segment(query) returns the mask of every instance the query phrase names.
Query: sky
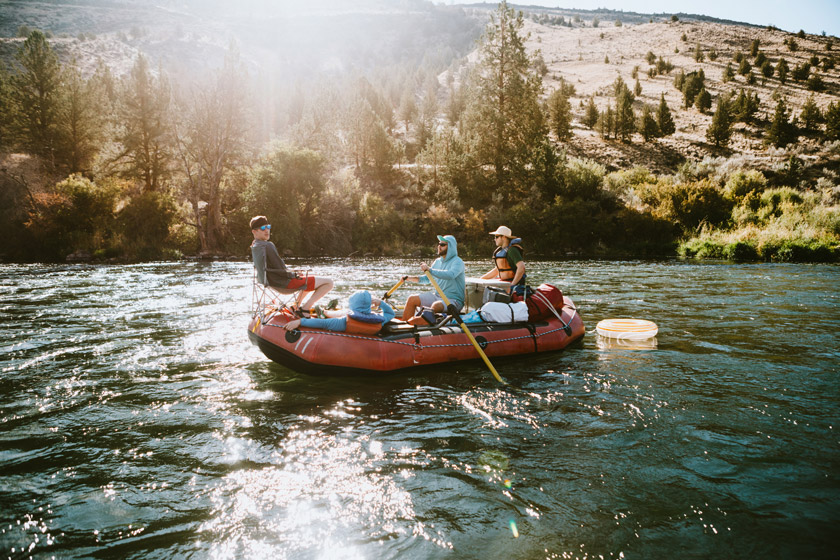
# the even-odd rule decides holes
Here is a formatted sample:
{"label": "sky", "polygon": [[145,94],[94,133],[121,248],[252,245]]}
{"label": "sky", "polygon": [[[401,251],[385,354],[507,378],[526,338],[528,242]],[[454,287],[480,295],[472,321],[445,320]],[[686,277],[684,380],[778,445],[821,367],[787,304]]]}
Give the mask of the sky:
{"label": "sky", "polygon": [[[812,34],[820,34],[824,31],[829,35],[840,36],[840,0],[643,0],[527,0],[513,1],[509,0],[509,4],[584,9],[589,10],[603,8],[644,13],[693,13],[765,26],[771,24],[781,29],[794,32],[801,29]],[[443,2],[438,3],[456,4],[469,3],[473,0],[447,0]]]}

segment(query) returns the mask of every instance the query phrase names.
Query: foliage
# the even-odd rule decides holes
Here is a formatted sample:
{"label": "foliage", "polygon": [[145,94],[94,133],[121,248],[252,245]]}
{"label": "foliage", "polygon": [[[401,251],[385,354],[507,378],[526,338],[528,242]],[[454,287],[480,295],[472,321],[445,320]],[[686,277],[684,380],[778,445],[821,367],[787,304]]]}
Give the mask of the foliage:
{"label": "foliage", "polygon": [[521,13],[516,15],[504,0],[494,13],[482,39],[480,48],[481,59],[471,84],[470,104],[464,116],[464,131],[475,139],[474,145],[478,161],[493,168],[491,182],[501,193],[527,192],[532,154],[531,147],[540,145],[547,132],[539,100],[542,87],[540,76],[532,71],[521,33],[524,24]]}
{"label": "foliage", "polygon": [[176,216],[176,210],[174,202],[170,196],[159,192],[151,191],[145,191],[130,200],[128,204],[118,213],[117,220],[122,239],[121,244],[124,254],[134,259],[145,260],[157,259],[164,255],[170,228]]}
{"label": "foliage", "polygon": [[122,172],[123,176],[142,181],[145,191],[155,191],[161,189],[169,176],[172,157],[171,141],[171,132],[168,126],[170,119],[170,92],[168,83],[164,77],[155,78],[152,74],[146,57],[139,55],[129,75],[121,82],[119,114],[121,126],[117,136],[123,148],[117,160],[123,165]]}
{"label": "foliage", "polygon": [[836,101],[832,101],[829,105],[825,113],[825,134],[826,140],[833,141],[840,140],[840,102]]}
{"label": "foliage", "polygon": [[265,215],[278,230],[275,234],[274,241],[280,251],[293,250],[311,251],[316,245],[315,240],[304,231],[304,224],[318,215],[322,197],[326,190],[325,161],[322,155],[312,150],[276,144],[253,168],[243,196],[243,205],[248,216]]}
{"label": "foliage", "polygon": [[730,217],[732,204],[712,181],[704,180],[682,183],[670,181],[660,181],[654,184],[647,184],[639,187],[637,191],[642,202],[651,208],[653,215],[677,224],[685,232],[692,232],[703,224],[718,225],[725,223]]}
{"label": "foliage", "polygon": [[770,125],[767,131],[766,139],[767,143],[777,147],[782,147],[796,140],[797,133],[796,128],[790,121],[787,105],[783,99],[779,99],[775,109],[774,115]]}
{"label": "foliage", "polygon": [[62,260],[70,253],[80,250],[91,252],[111,246],[114,227],[114,211],[119,191],[117,184],[107,183],[99,185],[79,175],[71,175],[48,192],[36,194],[25,226],[28,234],[26,255],[28,259],[54,261]]}
{"label": "foliage", "polygon": [[598,120],[599,114],[597,107],[594,102],[594,98],[590,97],[586,103],[584,116],[582,122],[586,127],[592,129],[596,124]]}
{"label": "foliage", "polygon": [[711,96],[703,86],[697,95],[695,101],[695,106],[701,113],[705,113],[712,105],[712,101]]}
{"label": "foliage", "polygon": [[730,104],[729,100],[722,95],[718,100],[716,109],[711,124],[706,133],[706,138],[717,147],[724,147],[728,146],[731,136],[732,130],[732,120]]}
{"label": "foliage", "polygon": [[657,125],[661,136],[668,136],[672,134],[676,131],[676,127],[669,109],[664,97],[664,92],[661,96],[660,102],[657,111]]}
{"label": "foliage", "polygon": [[813,95],[810,95],[801,109],[800,117],[804,129],[810,131],[815,131],[820,123],[823,122],[823,116],[819,108],[814,99]]}
{"label": "foliage", "polygon": [[55,153],[58,147],[58,128],[61,69],[57,56],[50,46],[44,34],[37,30],[31,32],[15,55],[20,70],[12,75],[10,83],[12,128],[16,139],[23,147],[33,153],[43,156],[49,164],[55,165]]}
{"label": "foliage", "polygon": [[568,97],[561,87],[553,91],[549,97],[547,102],[551,128],[561,142],[567,140],[571,137],[571,106],[569,102]]}
{"label": "foliage", "polygon": [[782,84],[785,84],[787,80],[787,76],[789,71],[789,67],[787,62],[784,58],[780,58],[779,62],[777,63],[776,70],[779,79]]}
{"label": "foliage", "polygon": [[645,104],[642,110],[637,127],[638,132],[642,135],[645,142],[660,136],[660,131],[657,122],[649,105]]}

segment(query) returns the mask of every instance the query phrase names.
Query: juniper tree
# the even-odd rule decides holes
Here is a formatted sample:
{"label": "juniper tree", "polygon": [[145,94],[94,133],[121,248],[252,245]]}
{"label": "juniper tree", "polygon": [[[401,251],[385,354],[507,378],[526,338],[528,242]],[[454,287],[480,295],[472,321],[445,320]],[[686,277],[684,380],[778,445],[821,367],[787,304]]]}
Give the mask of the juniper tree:
{"label": "juniper tree", "polygon": [[726,96],[721,95],[718,99],[717,106],[711,124],[706,133],[706,138],[717,147],[727,147],[731,138],[732,128],[732,119],[730,113],[729,102]]}
{"label": "juniper tree", "polygon": [[761,66],[761,72],[764,78],[770,79],[773,75],[775,70],[772,64],[768,59]]}
{"label": "juniper tree", "polygon": [[840,140],[840,102],[836,101],[832,101],[829,105],[824,114],[825,124],[825,139],[831,141]]}
{"label": "juniper tree", "polygon": [[648,51],[645,58],[647,62],[649,65],[653,65],[656,61],[656,56],[652,51]]}
{"label": "juniper tree", "polygon": [[642,92],[642,88],[639,80],[637,79],[636,79],[634,87],[634,95],[638,97],[639,96],[640,96]]}
{"label": "juniper tree", "polygon": [[660,135],[663,136],[668,136],[674,133],[676,130],[675,124],[669,108],[664,97],[664,92],[661,95],[660,103],[657,110],[657,123]]}
{"label": "juniper tree", "polygon": [[819,108],[814,99],[813,94],[807,99],[802,108],[800,115],[800,120],[802,121],[804,129],[810,131],[816,131],[818,126],[823,120],[823,116]]}
{"label": "juniper tree", "polygon": [[602,137],[603,138],[608,139],[615,136],[615,112],[612,106],[608,105],[605,111],[599,113],[599,119],[597,125],[598,130]]}
{"label": "juniper tree", "polygon": [[722,75],[722,83],[726,83],[730,81],[735,78],[735,73],[731,63],[727,63]]}
{"label": "juniper tree", "polygon": [[744,75],[748,74],[751,70],[752,67],[748,60],[745,57],[741,59],[738,70],[738,74]]}
{"label": "juniper tree", "polygon": [[751,44],[750,51],[751,56],[756,57],[759,51],[760,41],[759,39],[758,39],[754,39]]}
{"label": "juniper tree", "polygon": [[649,105],[645,104],[642,109],[637,126],[637,130],[642,136],[645,142],[646,142],[653,138],[660,136],[659,128]]}
{"label": "juniper tree", "polygon": [[702,113],[704,113],[711,108],[712,102],[711,96],[705,88],[704,86],[698,93],[696,97],[695,104],[696,108]]}
{"label": "juniper tree", "polygon": [[694,104],[697,94],[704,88],[705,76],[702,68],[697,71],[691,72],[685,76],[682,89],[684,95],[685,109],[690,107]]}
{"label": "juniper tree", "polygon": [[786,84],[787,76],[789,71],[789,67],[787,61],[782,57],[777,64],[776,71],[778,75],[779,79],[782,84]]}
{"label": "juniper tree", "polygon": [[616,98],[615,127],[615,135],[624,142],[628,142],[635,129],[635,114],[632,105],[633,101],[633,97],[629,90],[625,88]]}
{"label": "juniper tree", "polygon": [[761,51],[759,51],[755,56],[754,60],[754,64],[755,66],[760,68],[767,60],[767,58],[765,54]]}
{"label": "juniper tree", "polygon": [[599,114],[597,107],[594,102],[594,98],[590,97],[585,108],[584,117],[582,121],[585,126],[590,129],[594,128],[597,122],[598,122]]}
{"label": "juniper tree", "polygon": [[796,130],[794,125],[790,122],[787,105],[782,97],[778,102],[772,119],[767,131],[766,139],[767,143],[777,147],[782,147],[792,142],[796,139]]}

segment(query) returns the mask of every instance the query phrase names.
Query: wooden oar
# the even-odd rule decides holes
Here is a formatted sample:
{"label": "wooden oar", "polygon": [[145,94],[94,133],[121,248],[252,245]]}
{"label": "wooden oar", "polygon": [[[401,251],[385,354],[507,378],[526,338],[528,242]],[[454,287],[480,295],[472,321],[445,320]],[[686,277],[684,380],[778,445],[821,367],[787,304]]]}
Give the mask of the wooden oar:
{"label": "wooden oar", "polygon": [[408,277],[407,275],[401,278],[392,288],[383,295],[382,300],[386,300],[405,282]]}
{"label": "wooden oar", "polygon": [[[499,382],[504,384],[506,383],[500,376],[466,325],[463,321],[458,313],[455,313],[454,317],[477,351],[494,376]],[[450,302],[429,271],[427,269],[426,275],[446,305],[448,310],[450,306]]]}

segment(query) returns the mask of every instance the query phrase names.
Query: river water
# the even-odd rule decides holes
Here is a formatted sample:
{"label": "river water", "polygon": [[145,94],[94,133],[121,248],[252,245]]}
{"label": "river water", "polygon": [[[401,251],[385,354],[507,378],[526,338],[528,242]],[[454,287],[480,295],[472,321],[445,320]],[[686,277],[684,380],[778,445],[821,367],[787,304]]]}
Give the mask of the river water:
{"label": "river water", "polygon": [[[577,303],[588,332],[583,342],[562,352],[501,362],[496,366],[509,385],[499,385],[481,363],[366,379],[304,376],[270,362],[247,340],[252,274],[249,263],[161,263],[126,266],[0,265],[0,557],[27,558],[531,559],[540,558],[835,558],[840,508],[840,270],[839,266],[694,263],[671,261],[582,261],[529,263],[530,283],[553,282]],[[368,261],[355,270],[342,261],[296,262],[337,280],[335,293],[343,298],[363,286],[381,293],[418,264],[410,261]],[[611,317],[649,318],[661,327],[654,347],[615,347],[594,333],[598,320]],[[467,262],[469,275],[485,271],[488,262]]]}

